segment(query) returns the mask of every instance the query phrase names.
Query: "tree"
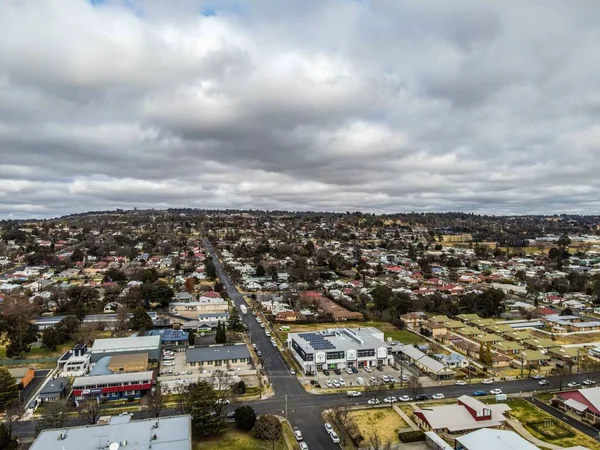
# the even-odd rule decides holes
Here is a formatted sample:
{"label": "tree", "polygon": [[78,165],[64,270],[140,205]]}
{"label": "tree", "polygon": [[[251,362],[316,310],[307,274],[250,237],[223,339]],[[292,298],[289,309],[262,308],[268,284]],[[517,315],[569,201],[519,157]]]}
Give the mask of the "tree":
{"label": "tree", "polygon": [[480,343],[479,354],[478,358],[481,363],[485,363],[485,353],[483,343]]}
{"label": "tree", "polygon": [[18,402],[19,396],[18,388],[16,380],[8,371],[5,367],[0,367],[0,411],[4,412],[16,403]]}
{"label": "tree", "polygon": [[236,394],[241,395],[245,394],[246,392],[246,385],[244,381],[242,380],[240,380],[235,386],[234,391]]}
{"label": "tree", "polygon": [[189,330],[188,335],[188,344],[191,346],[193,346],[195,341],[195,335],[194,330]]}
{"label": "tree", "polygon": [[193,294],[193,293],[195,289],[195,278],[191,277],[185,280],[185,287],[187,292],[191,294]]}
{"label": "tree", "polygon": [[124,337],[130,329],[130,321],[128,315],[127,308],[119,307],[116,312],[117,317],[111,333],[113,337]]}
{"label": "tree", "polygon": [[374,430],[369,436],[366,442],[367,447],[365,448],[368,450],[390,450],[393,448],[391,440],[383,440],[379,434]]}
{"label": "tree", "polygon": [[264,414],[257,419],[252,431],[253,436],[257,438],[271,443],[274,450],[277,442],[282,438],[283,432],[283,427],[280,421],[276,416],[269,414]]}
{"label": "tree", "polygon": [[569,374],[569,369],[565,367],[557,367],[559,366],[555,367],[551,370],[551,374],[556,378],[559,390],[562,390],[564,385],[565,379]]}
{"label": "tree", "polygon": [[79,406],[77,408],[77,412],[80,417],[85,420],[88,424],[92,425],[96,424],[100,415],[101,411],[99,401],[96,397],[91,399],[85,400],[79,402]]}
{"label": "tree", "polygon": [[385,309],[389,307],[394,294],[391,288],[385,285],[379,284],[370,293],[374,303],[376,309],[381,310]]}
{"label": "tree", "polygon": [[420,382],[418,377],[414,376],[410,376],[407,382],[407,388],[411,393],[411,397],[412,395],[413,399],[417,397],[422,391],[422,385]]}
{"label": "tree", "polygon": [[560,316],[568,316],[573,315],[573,313],[571,309],[567,307],[560,312]]}
{"label": "tree", "polygon": [[6,335],[10,342],[6,349],[6,356],[10,358],[15,357],[21,357],[25,353],[29,352],[31,348],[31,344],[37,341],[37,333],[38,329],[36,325],[32,324],[25,316],[14,316],[13,317],[5,318],[3,327],[0,325],[0,331],[5,331]]}
{"label": "tree", "polygon": [[213,387],[216,400],[214,411],[220,415],[224,415],[226,411],[226,405],[234,401],[236,395],[233,376],[223,370],[214,370],[207,382]]}
{"label": "tree", "polygon": [[239,332],[243,332],[244,328],[243,324],[242,324],[238,308],[233,306],[230,311],[229,315],[227,328],[232,331]]}
{"label": "tree", "polygon": [[263,265],[262,264],[258,264],[260,265],[257,265],[255,273],[257,277],[264,277],[266,272],[266,271]]}
{"label": "tree", "polygon": [[206,276],[210,279],[214,279],[217,278],[216,268],[213,261],[212,257],[207,257],[204,263],[205,272],[204,272]]}
{"label": "tree", "polygon": [[81,324],[77,317],[73,315],[69,315],[60,321],[54,328],[58,331],[63,335],[63,340],[73,339],[80,328]]}
{"label": "tree", "polygon": [[245,431],[251,431],[255,424],[257,419],[253,408],[247,405],[239,407],[235,410],[235,421],[238,428]]}
{"label": "tree", "polygon": [[490,365],[492,365],[492,357],[491,353],[490,344],[487,344],[485,354],[485,364]]}
{"label": "tree", "polygon": [[351,439],[358,434],[358,427],[351,413],[351,409],[345,406],[341,406],[329,410],[326,413],[327,420],[339,431],[339,437],[344,445],[348,439]]}
{"label": "tree", "polygon": [[86,323],[81,325],[74,338],[79,342],[86,345],[91,345],[99,336],[101,331],[102,325],[101,323]]}
{"label": "tree", "polygon": [[63,344],[63,337],[61,333],[54,327],[47,327],[42,333],[42,343],[44,347],[51,351],[55,351],[58,345]]}
{"label": "tree", "polygon": [[35,428],[37,434],[43,430],[48,429],[64,428],[68,424],[69,407],[66,401],[62,400],[55,400],[57,401],[47,402],[43,407],[41,416],[37,422]]}
{"label": "tree", "polygon": [[215,340],[217,344],[221,344],[226,343],[227,339],[225,325],[218,321],[217,326]]}
{"label": "tree", "polygon": [[226,427],[225,419],[221,412],[225,409],[219,409],[217,392],[209,382],[203,380],[186,386],[180,397],[180,405],[181,409],[184,414],[190,414],[192,419],[192,426],[197,433],[203,436],[222,433]]}
{"label": "tree", "polygon": [[162,410],[164,406],[164,399],[160,383],[157,383],[154,389],[148,394],[146,407],[151,417],[159,417]]}
{"label": "tree", "polygon": [[142,306],[137,306],[133,311],[132,316],[130,320],[130,328],[135,330],[142,331],[146,331],[152,329],[153,324],[152,320],[146,311]]}
{"label": "tree", "polygon": [[567,235],[563,235],[558,239],[557,244],[557,245],[563,249],[564,249],[570,245],[571,244],[571,240]]}

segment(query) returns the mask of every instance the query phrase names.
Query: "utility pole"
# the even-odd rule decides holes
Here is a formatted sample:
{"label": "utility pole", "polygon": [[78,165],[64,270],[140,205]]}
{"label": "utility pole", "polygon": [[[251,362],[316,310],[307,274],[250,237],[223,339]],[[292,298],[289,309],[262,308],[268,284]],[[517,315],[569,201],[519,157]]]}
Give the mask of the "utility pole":
{"label": "utility pole", "polygon": [[524,356],[522,352],[521,354],[521,378],[523,378],[524,364]]}
{"label": "utility pole", "polygon": [[288,418],[288,396],[289,395],[285,394],[285,415],[286,421]]}

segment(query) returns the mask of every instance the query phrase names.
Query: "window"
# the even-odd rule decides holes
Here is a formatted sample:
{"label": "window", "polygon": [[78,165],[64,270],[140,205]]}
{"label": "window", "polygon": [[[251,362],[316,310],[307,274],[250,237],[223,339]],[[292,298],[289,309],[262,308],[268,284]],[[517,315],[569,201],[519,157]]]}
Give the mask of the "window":
{"label": "window", "polygon": [[326,359],[329,360],[344,359],[345,353],[344,351],[341,351],[337,352],[327,352],[326,355]]}
{"label": "window", "polygon": [[192,362],[191,361],[190,366],[196,366],[196,362]]}
{"label": "window", "polygon": [[236,359],[234,359],[230,362],[232,363],[236,363],[239,361]]}
{"label": "window", "polygon": [[364,350],[359,350],[357,351],[357,355],[359,358],[368,357],[374,357],[375,355],[375,349],[366,349]]}

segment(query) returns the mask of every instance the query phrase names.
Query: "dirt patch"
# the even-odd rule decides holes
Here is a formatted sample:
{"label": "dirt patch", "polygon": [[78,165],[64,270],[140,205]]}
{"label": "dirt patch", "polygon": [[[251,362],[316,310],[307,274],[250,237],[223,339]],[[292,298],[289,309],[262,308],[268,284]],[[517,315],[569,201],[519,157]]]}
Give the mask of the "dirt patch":
{"label": "dirt patch", "polygon": [[374,430],[378,433],[379,437],[384,441],[399,442],[398,437],[397,430],[409,427],[393,409],[372,409],[366,410],[354,411],[350,414],[356,422],[362,436],[367,440]]}

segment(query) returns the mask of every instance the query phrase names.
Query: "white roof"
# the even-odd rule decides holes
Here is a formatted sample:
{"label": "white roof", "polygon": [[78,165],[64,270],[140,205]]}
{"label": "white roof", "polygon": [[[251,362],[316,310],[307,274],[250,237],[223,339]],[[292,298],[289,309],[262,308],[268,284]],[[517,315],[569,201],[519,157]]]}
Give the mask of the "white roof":
{"label": "white roof", "polygon": [[596,409],[600,410],[600,387],[594,387],[592,388],[581,389],[577,391],[587,399]]}
{"label": "white roof", "polygon": [[506,419],[503,413],[510,410],[509,406],[505,404],[484,405],[480,402],[467,396],[462,396],[458,399],[472,408],[479,409],[485,408],[491,410],[491,419],[478,421],[472,416],[467,408],[460,404],[436,406],[421,409],[420,413],[422,413],[430,425],[432,429],[447,429],[451,432],[488,427],[496,427],[501,425]]}
{"label": "white roof", "polygon": [[484,428],[456,438],[459,443],[468,450],[540,450],[534,445],[517,434],[511,431]]}
{"label": "white roof", "polygon": [[140,336],[120,338],[116,338],[96,339],[91,349],[91,353],[100,352],[105,352],[113,350],[121,350],[125,349],[130,350],[139,350],[151,348],[156,348],[160,346],[160,335],[153,336]]}
{"label": "white roof", "polygon": [[118,373],[113,374],[89,376],[78,377],[73,384],[73,388],[83,387],[93,385],[109,383],[132,382],[132,381],[139,382],[143,381],[147,382],[153,379],[153,371],[146,371],[144,372]]}
{"label": "white roof", "polygon": [[[139,448],[147,449],[151,445],[152,450],[192,450],[191,433],[191,419],[189,415],[172,417],[161,417],[156,428],[157,419],[132,420],[128,417],[111,417],[110,423],[103,425],[89,425],[70,428],[47,430],[41,432],[34,442],[30,450],[96,450],[107,443],[115,443],[114,448],[128,449]],[[66,431],[66,437],[62,440],[59,436]],[[123,441],[127,441],[126,445],[121,445]],[[156,435],[156,439],[152,438]]]}
{"label": "white roof", "polygon": [[564,403],[565,405],[570,407],[570,408],[574,409],[579,412],[582,412],[589,408],[584,404],[574,399],[569,398],[571,399],[567,399]]}

